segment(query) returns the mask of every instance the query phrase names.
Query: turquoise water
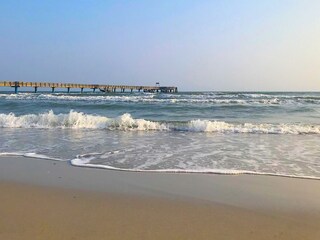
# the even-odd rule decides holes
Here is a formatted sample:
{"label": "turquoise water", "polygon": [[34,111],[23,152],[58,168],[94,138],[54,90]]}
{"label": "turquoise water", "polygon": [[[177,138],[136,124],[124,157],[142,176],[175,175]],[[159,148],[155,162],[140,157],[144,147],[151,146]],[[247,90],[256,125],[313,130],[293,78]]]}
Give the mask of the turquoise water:
{"label": "turquoise water", "polygon": [[240,174],[266,174],[286,176],[320,178],[320,93],[304,92],[190,92],[170,94],[132,93],[86,93],[82,94],[74,93],[23,93],[15,94],[2,92],[0,96],[0,154],[5,155],[9,154],[65,161],[69,161],[74,165],[86,167],[96,167],[119,170],[134,171],[196,172],[205,173]]}

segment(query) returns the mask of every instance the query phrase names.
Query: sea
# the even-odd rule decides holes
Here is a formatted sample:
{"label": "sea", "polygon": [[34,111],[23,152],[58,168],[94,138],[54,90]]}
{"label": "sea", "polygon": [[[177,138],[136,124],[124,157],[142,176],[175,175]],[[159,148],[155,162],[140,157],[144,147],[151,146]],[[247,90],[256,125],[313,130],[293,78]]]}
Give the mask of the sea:
{"label": "sea", "polygon": [[215,174],[245,174],[320,179],[320,92],[218,92],[214,91],[166,93],[125,93],[59,92],[55,93],[43,92],[34,93],[22,92],[15,94],[11,91],[0,93],[0,156],[21,156],[37,158],[42,161],[68,161],[71,166],[99,168],[109,170],[144,172],[153,172]]}

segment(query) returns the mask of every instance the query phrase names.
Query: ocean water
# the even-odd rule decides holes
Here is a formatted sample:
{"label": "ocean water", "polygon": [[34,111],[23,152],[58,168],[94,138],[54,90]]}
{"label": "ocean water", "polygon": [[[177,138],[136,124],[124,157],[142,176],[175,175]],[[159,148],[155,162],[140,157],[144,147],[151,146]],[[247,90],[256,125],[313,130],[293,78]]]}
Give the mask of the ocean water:
{"label": "ocean water", "polygon": [[70,161],[71,165],[129,171],[173,172],[178,173],[188,172],[227,174],[259,174],[320,179],[320,93],[308,92],[184,92],[171,94],[153,93],[53,93],[23,93],[1,92],[0,97],[0,155],[19,155],[38,158],[42,160]]}

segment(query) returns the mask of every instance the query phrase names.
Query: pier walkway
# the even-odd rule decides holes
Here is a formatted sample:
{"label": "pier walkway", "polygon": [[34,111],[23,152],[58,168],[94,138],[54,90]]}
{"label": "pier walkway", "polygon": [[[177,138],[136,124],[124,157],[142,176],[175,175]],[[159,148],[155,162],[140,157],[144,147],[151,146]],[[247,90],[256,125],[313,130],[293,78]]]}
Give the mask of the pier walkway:
{"label": "pier walkway", "polygon": [[121,92],[125,92],[127,91],[131,92],[136,91],[151,92],[174,93],[178,92],[177,87],[171,86],[141,86],[119,85],[111,85],[89,84],[85,84],[65,83],[61,83],[39,82],[33,82],[11,81],[0,81],[0,87],[10,87],[14,88],[16,94],[20,87],[30,87],[34,88],[35,94],[38,90],[38,88],[51,88],[52,94],[56,88],[63,88],[67,89],[67,92],[70,93],[70,89],[79,89],[82,94],[84,89],[92,89],[94,93],[98,88],[102,92],[117,92],[117,90]]}

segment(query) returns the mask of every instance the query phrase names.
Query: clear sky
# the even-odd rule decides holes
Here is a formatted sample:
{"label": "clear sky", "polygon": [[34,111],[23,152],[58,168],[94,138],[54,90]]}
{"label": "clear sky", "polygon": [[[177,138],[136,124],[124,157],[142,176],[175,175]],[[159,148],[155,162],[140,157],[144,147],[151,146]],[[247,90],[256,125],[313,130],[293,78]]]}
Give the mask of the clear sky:
{"label": "clear sky", "polygon": [[176,85],[181,90],[273,90],[281,91],[302,90],[320,91],[320,0],[271,0],[265,1],[225,0],[215,1],[193,0],[126,1],[36,0],[0,0],[0,80],[10,80],[120,84],[154,85],[156,81],[163,85]]}

